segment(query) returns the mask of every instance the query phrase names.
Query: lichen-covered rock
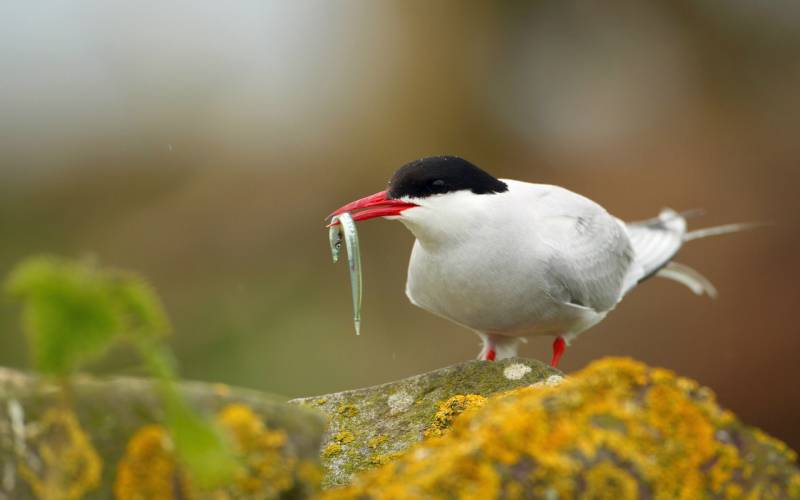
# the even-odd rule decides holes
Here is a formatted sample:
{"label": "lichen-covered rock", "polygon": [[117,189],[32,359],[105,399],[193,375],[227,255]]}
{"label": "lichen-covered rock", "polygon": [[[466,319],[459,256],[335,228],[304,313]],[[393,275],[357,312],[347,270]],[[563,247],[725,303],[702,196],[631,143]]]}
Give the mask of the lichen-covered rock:
{"label": "lichen-covered rock", "polygon": [[322,449],[322,461],[325,468],[324,487],[347,484],[354,473],[369,469],[389,462],[411,445],[418,442],[427,435],[440,435],[458,413],[469,407],[479,404],[487,395],[537,383],[554,383],[562,378],[562,373],[536,360],[514,358],[496,362],[471,361],[382,385],[321,396],[297,399],[292,402],[323,411],[329,418],[329,427]]}
{"label": "lichen-covered rock", "polygon": [[499,394],[457,417],[443,436],[428,438],[384,466],[359,474],[350,486],[328,490],[322,495],[328,500],[342,499],[477,498],[588,498],[626,499],[630,498],[683,499],[724,498],[800,498],[800,480],[795,453],[780,442],[740,423],[731,413],[718,407],[710,390],[664,369],[651,368],[629,359],[607,359],[596,362],[556,386],[525,387]]}
{"label": "lichen-covered rock", "polygon": [[159,423],[164,420],[155,384],[146,380],[121,377],[102,379],[79,376],[72,379],[67,397],[61,389],[32,376],[0,368],[0,500],[36,498],[57,499],[96,499],[251,498],[305,498],[316,493],[321,479],[318,452],[325,423],[321,415],[257,392],[231,388],[219,384],[183,383],[180,391],[194,407],[214,418],[230,440],[242,463],[233,483],[210,493],[197,491],[177,462],[169,434]]}

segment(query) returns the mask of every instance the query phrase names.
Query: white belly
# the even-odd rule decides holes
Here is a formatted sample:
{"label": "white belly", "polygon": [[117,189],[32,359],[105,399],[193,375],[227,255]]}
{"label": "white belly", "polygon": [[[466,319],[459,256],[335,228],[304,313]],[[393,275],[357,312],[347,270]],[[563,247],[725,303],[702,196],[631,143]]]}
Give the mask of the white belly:
{"label": "white belly", "polygon": [[437,248],[437,252],[429,252],[416,240],[409,265],[406,293],[412,303],[428,311],[479,332],[512,336],[553,335],[576,334],[599,321],[606,314],[599,314],[590,309],[554,301],[547,293],[545,266],[531,256],[538,255],[534,248],[526,248],[502,242],[492,245],[465,242],[447,249]]}

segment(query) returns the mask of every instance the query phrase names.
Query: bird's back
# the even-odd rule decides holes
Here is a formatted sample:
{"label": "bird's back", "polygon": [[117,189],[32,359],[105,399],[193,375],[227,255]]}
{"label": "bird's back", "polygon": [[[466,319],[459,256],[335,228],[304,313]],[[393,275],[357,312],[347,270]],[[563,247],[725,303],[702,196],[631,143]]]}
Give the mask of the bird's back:
{"label": "bird's back", "polygon": [[613,308],[621,296],[632,262],[632,251],[625,229],[600,206],[588,199],[559,187],[504,180],[509,186],[509,192],[481,198],[485,204],[468,231],[448,238],[448,245],[436,245],[416,240],[409,268],[407,293],[412,302],[425,309],[476,330],[514,335],[557,334],[584,325]]}

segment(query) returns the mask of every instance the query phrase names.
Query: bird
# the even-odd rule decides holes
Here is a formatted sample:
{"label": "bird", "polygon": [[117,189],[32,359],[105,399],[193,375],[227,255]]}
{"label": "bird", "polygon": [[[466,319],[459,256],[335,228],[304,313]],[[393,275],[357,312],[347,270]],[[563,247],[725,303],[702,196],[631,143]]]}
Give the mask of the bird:
{"label": "bird", "polygon": [[483,343],[478,359],[492,361],[516,356],[521,342],[533,336],[554,336],[550,366],[557,367],[564,351],[580,334],[602,321],[630,291],[653,276],[671,279],[688,287],[694,294],[715,297],[718,293],[710,281],[689,266],[672,261],[684,243],[701,238],[744,230],[754,225],[746,222],[688,231],[687,220],[695,211],[680,213],[666,207],[653,219],[626,223],[586,197],[559,186],[497,178],[459,156],[435,156],[415,160],[400,167],[389,179],[387,189],[344,205],[328,217],[350,212],[354,221],[382,218],[401,222],[415,237],[409,263],[405,293],[412,304],[475,332]]}

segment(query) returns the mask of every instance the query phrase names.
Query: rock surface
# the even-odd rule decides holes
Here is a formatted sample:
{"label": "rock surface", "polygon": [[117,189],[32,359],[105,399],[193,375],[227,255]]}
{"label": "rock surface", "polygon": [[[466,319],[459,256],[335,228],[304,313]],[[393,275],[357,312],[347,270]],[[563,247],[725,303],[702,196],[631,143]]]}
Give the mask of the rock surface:
{"label": "rock surface", "polygon": [[[195,493],[176,464],[168,433],[158,423],[163,421],[160,402],[153,384],[145,380],[121,377],[101,379],[79,376],[72,381],[67,403],[58,387],[44,383],[36,377],[0,368],[0,499],[71,498],[203,498],[207,495]],[[303,498],[316,493],[320,478],[318,452],[325,423],[323,416],[258,392],[231,388],[219,384],[183,383],[180,390],[193,407],[215,418],[222,429],[230,434],[236,450],[244,456],[246,466],[233,484],[214,494],[213,498]]]}
{"label": "rock surface", "polygon": [[[559,372],[535,360],[513,359],[492,363],[473,361],[375,387],[293,401],[295,406],[259,393],[210,384],[186,383],[180,389],[193,406],[213,416],[243,458],[244,467],[231,483],[210,493],[198,491],[176,461],[168,432],[161,426],[161,405],[152,382],[130,378],[99,379],[75,377],[68,392],[28,375],[0,368],[0,500],[37,498],[68,499],[88,498],[155,499],[309,498],[317,495],[322,473],[318,463],[320,452],[327,469],[325,499],[416,498],[800,498],[800,478],[795,453],[781,442],[743,424],[716,403],[710,390],[668,371],[625,359],[603,359],[566,379]],[[322,447],[323,415],[297,406],[311,406],[327,414],[330,424]]]}
{"label": "rock surface", "polygon": [[387,463],[409,447],[426,437],[439,434],[446,428],[455,416],[467,407],[481,404],[487,395],[537,383],[555,383],[563,377],[560,372],[536,360],[513,358],[495,362],[471,361],[383,385],[314,397],[296,399],[291,402],[323,411],[329,418],[329,428],[322,447],[322,462],[325,468],[324,487],[348,484],[353,474]]}
{"label": "rock surface", "polygon": [[[800,498],[800,479],[795,454],[781,442],[741,423],[729,412],[718,407],[710,390],[664,369],[651,368],[629,359],[605,359],[594,363],[558,384],[519,388],[495,395],[472,406],[439,431],[387,464],[357,475],[348,487],[330,489],[322,496],[327,499],[414,498],[614,498],[698,499],[707,498]],[[405,387],[400,383],[371,389],[360,407],[375,412],[355,426],[337,427],[366,434],[370,428],[392,428],[392,412],[377,413],[388,397]],[[459,370],[449,369],[439,377],[432,373],[425,377],[442,385]],[[346,445],[358,452],[364,447],[358,439],[342,445],[343,454]],[[482,377],[485,365],[472,365],[471,376]],[[355,405],[352,392],[334,404]],[[409,392],[414,401],[427,398],[425,393]],[[418,438],[417,426],[409,426],[408,432]],[[413,439],[409,435],[399,442],[404,446]],[[334,421],[359,416],[355,412],[351,417],[335,416]],[[425,421],[425,414],[419,414],[416,420]],[[340,477],[335,462],[333,472]]]}

